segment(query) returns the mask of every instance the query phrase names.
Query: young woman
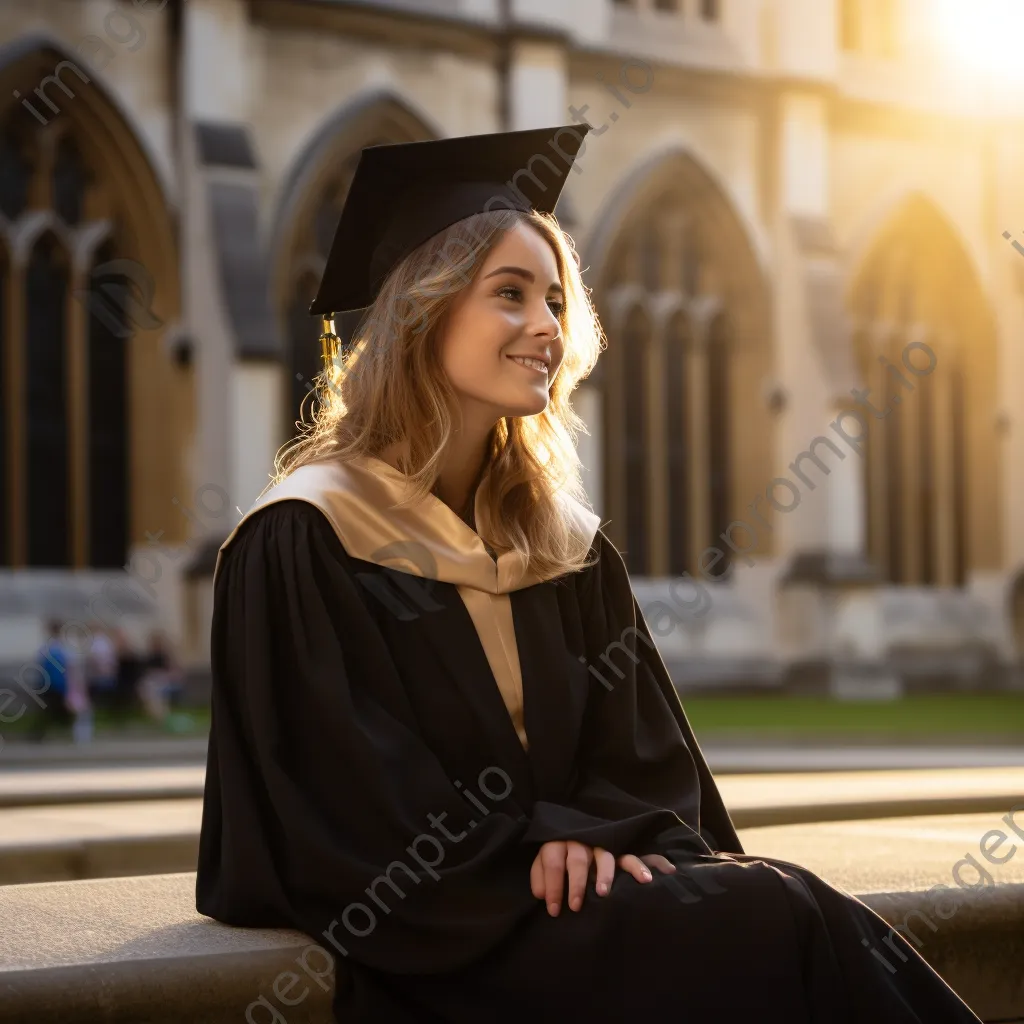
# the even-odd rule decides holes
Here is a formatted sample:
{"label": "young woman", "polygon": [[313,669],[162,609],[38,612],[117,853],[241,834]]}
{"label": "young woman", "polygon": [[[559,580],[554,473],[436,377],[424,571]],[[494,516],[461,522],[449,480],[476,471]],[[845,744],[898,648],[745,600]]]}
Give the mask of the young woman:
{"label": "young woman", "polygon": [[[198,910],[231,925],[296,927],[336,959],[334,1010],[337,1021],[562,1021],[685,1020],[951,1024],[979,1020],[914,950],[861,902],[796,865],[745,855],[634,595],[622,559],[584,500],[574,442],[582,424],[570,408],[570,392],[595,366],[603,341],[573,246],[550,212],[584,137],[559,164],[552,156],[550,131],[367,149],[362,156],[314,311],[368,307],[346,357],[325,372],[313,426],[278,462],[278,479],[237,526],[218,554],[212,642],[213,712],[197,889]],[[542,152],[546,179],[529,160]]]}

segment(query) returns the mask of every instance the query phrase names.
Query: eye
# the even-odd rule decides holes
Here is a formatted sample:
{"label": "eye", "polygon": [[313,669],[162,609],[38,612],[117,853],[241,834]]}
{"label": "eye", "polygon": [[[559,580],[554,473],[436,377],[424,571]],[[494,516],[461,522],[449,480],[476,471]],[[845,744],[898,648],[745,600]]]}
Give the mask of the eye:
{"label": "eye", "polygon": [[[503,297],[507,297],[514,301],[518,302],[522,301],[523,293],[519,287],[512,285],[507,285],[497,289],[496,294]],[[549,307],[556,318],[560,318],[564,311],[565,305],[561,300],[553,298],[548,300]],[[512,293],[508,296],[504,293]]]}

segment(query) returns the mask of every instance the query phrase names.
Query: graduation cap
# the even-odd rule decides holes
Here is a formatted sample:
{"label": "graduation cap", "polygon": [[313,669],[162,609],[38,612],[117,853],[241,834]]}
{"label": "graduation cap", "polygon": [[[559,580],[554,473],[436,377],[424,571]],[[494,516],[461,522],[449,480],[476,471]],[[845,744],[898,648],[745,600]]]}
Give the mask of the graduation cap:
{"label": "graduation cap", "polygon": [[553,213],[569,172],[591,127],[585,123],[557,127],[366,147],[361,152],[330,251],[321,284],[308,312],[324,317],[323,352],[326,365],[333,361],[340,341],[333,328],[335,317],[341,317],[344,337],[352,334],[391,270],[422,243],[458,221],[480,212],[509,209]]}

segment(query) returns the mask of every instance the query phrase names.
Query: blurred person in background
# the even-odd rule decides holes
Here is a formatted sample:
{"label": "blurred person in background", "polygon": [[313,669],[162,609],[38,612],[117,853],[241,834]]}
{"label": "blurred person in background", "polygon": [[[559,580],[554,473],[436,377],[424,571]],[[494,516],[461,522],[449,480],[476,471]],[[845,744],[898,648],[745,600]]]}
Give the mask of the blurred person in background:
{"label": "blurred person in background", "polygon": [[171,700],[181,692],[181,674],[166,634],[161,630],[155,629],[150,632],[148,650],[142,660],[142,673],[138,686],[139,697],[149,717],[163,725],[171,711]]}
{"label": "blurred person in background", "polygon": [[73,650],[70,654],[65,677],[67,685],[65,699],[68,710],[73,717],[72,728],[72,736],[75,744],[87,744],[92,741],[94,730],[93,707],[89,692],[85,664],[86,659]]}
{"label": "blurred person in background", "polygon": [[111,710],[116,702],[116,695],[118,680],[118,661],[116,645],[107,631],[98,627],[94,632],[87,659],[87,685],[93,708]]}
{"label": "blurred person in background", "polygon": [[117,681],[112,700],[112,708],[117,718],[123,721],[131,717],[138,707],[138,685],[143,669],[143,664],[139,652],[130,638],[122,628],[116,628],[112,633],[117,663]]}
{"label": "blurred person in background", "polygon": [[56,620],[50,620],[46,627],[46,638],[37,654],[37,667],[48,684],[38,697],[37,709],[29,736],[33,742],[41,742],[52,727],[63,728],[72,723],[74,716],[68,702],[68,671],[73,662],[73,653],[61,636],[63,624]]}

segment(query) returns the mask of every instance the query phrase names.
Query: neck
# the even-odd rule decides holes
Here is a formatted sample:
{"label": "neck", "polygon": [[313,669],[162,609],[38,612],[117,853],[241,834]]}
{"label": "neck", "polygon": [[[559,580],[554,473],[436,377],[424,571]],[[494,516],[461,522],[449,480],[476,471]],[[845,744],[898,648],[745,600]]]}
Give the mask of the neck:
{"label": "neck", "polygon": [[434,493],[446,504],[467,521],[472,521],[475,494],[487,453],[488,436],[470,438],[460,431],[456,431],[446,445],[442,459],[440,471],[435,484]]}
{"label": "neck", "polygon": [[[476,488],[487,456],[492,424],[485,429],[479,429],[469,432],[460,428],[455,429],[443,451],[440,469],[432,492],[466,521],[472,523]],[[408,446],[404,442],[390,446],[381,453],[381,458],[396,468],[401,468],[398,464],[400,456],[408,455]]]}

